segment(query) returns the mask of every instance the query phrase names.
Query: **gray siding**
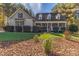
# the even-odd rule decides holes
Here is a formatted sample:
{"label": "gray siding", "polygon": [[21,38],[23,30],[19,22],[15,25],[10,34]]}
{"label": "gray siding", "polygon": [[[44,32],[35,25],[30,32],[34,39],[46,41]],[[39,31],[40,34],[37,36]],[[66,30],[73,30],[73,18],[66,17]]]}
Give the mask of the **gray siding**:
{"label": "gray siding", "polygon": [[23,13],[24,25],[27,26],[28,25],[29,26],[33,26],[33,18],[23,11],[22,10],[18,10],[13,16],[8,19],[8,23],[6,23],[10,26],[16,26],[15,23],[15,19],[18,19],[18,13]]}

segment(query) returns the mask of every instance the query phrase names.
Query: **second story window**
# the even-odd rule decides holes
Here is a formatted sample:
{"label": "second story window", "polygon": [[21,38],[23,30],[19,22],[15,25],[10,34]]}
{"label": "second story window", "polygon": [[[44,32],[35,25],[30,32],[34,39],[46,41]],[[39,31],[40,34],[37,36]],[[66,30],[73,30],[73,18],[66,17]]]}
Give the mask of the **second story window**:
{"label": "second story window", "polygon": [[23,18],[23,13],[18,13],[18,18]]}
{"label": "second story window", "polygon": [[60,19],[60,16],[62,15],[58,14],[56,15],[56,19]]}
{"label": "second story window", "polygon": [[40,14],[38,19],[41,20],[42,19],[42,15]]}
{"label": "second story window", "polygon": [[47,19],[51,19],[51,14],[48,14],[47,17]]}
{"label": "second story window", "polygon": [[24,26],[24,21],[15,21],[16,26]]}

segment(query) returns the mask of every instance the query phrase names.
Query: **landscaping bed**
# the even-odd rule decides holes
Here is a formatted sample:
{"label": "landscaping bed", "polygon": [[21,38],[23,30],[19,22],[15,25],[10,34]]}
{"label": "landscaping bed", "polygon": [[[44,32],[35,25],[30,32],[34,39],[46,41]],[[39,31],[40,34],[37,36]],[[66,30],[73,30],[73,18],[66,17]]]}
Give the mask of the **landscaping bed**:
{"label": "landscaping bed", "polygon": [[72,41],[68,40],[67,40],[63,38],[64,39],[59,39],[55,41],[53,47],[54,45],[53,51],[53,55],[62,56],[79,56],[79,43],[77,42]]}
{"label": "landscaping bed", "polygon": [[[4,48],[0,47],[0,56],[45,56],[46,54],[45,55],[44,49],[42,43],[42,42],[35,43],[34,40],[26,40],[28,41],[23,41],[16,43],[12,44],[9,46]],[[51,54],[53,56],[79,56],[79,43],[78,43],[71,41],[67,40],[63,38],[64,39],[60,39],[54,40],[54,42],[52,46],[53,48]]]}
{"label": "landscaping bed", "polygon": [[[4,39],[0,41],[0,56],[46,56],[45,50],[43,44],[43,40],[48,40],[52,39],[52,47],[51,52],[49,56],[79,56],[79,42],[77,42],[70,40],[66,40],[63,35],[64,34],[58,33],[60,34],[56,33],[46,33],[38,35],[38,38],[40,38],[40,41],[38,42],[36,42],[31,38],[35,37],[33,36],[38,34],[36,33],[18,33],[20,32],[16,33],[12,33],[12,34],[8,32],[6,33],[2,33],[2,35],[0,35],[0,38]],[[22,38],[24,39],[19,39]],[[14,39],[15,38],[17,39]],[[7,39],[9,40],[6,40]]]}
{"label": "landscaping bed", "polygon": [[0,48],[0,56],[44,56],[45,55],[44,50],[41,44],[43,44],[41,42],[37,43],[36,43],[32,40],[28,40],[26,41],[22,41],[15,44],[12,44],[8,47],[4,48]]}

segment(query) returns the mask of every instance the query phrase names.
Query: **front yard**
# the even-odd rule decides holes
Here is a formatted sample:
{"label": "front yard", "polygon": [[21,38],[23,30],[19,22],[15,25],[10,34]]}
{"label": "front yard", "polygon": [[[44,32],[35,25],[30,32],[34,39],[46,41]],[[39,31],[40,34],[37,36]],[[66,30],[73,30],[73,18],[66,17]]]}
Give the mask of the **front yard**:
{"label": "front yard", "polygon": [[[71,40],[67,40],[64,38],[64,34],[60,33],[43,33],[45,34],[41,33],[43,34],[39,33],[29,33],[15,32],[2,32],[4,33],[0,33],[0,55],[5,56],[11,56],[15,55],[16,57],[16,55],[21,56],[19,55],[24,56],[45,56],[46,55],[45,50],[43,46],[43,42],[44,40],[48,40],[52,39],[52,43],[53,41],[52,45],[51,54],[53,56],[59,56],[59,55],[63,56],[63,55],[67,56],[78,55],[79,57],[79,39],[78,41],[79,36],[77,35],[72,35],[72,39]],[[38,35],[38,37],[41,41],[36,43],[33,38],[35,35]],[[10,42],[14,41],[15,42],[11,43]],[[7,41],[8,43],[6,43]],[[76,38],[78,39],[75,39]],[[17,41],[19,42],[16,42]],[[1,43],[2,42],[4,43]]]}
{"label": "front yard", "polygon": [[0,33],[0,41],[16,41],[25,40],[32,39],[35,34],[38,34],[36,33],[28,33],[16,32],[2,32],[4,33]]}

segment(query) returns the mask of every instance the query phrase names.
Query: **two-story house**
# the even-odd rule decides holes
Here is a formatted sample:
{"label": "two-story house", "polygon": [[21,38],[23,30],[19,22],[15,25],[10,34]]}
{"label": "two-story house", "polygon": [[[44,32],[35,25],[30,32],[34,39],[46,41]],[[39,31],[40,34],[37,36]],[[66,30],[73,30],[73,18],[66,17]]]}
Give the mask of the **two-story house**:
{"label": "two-story house", "polygon": [[38,13],[36,16],[35,25],[39,27],[43,27],[42,31],[43,30],[44,30],[48,32],[52,32],[51,31],[55,32],[59,32],[64,31],[67,25],[67,21],[65,20],[67,20],[66,16],[64,16],[59,13]]}
{"label": "two-story house", "polygon": [[63,14],[57,13],[40,13],[36,14],[36,17],[33,17],[31,16],[22,9],[20,8],[14,12],[8,19],[7,22],[7,26],[11,27],[8,29],[13,29],[10,31],[18,32],[16,31],[23,32],[24,32],[28,30],[32,32],[32,31],[36,31],[34,28],[35,25],[37,27],[35,28],[39,31],[40,31],[44,32],[42,31],[47,32],[60,32],[64,31],[67,26],[67,21],[65,20],[67,20],[66,16],[61,15]]}

